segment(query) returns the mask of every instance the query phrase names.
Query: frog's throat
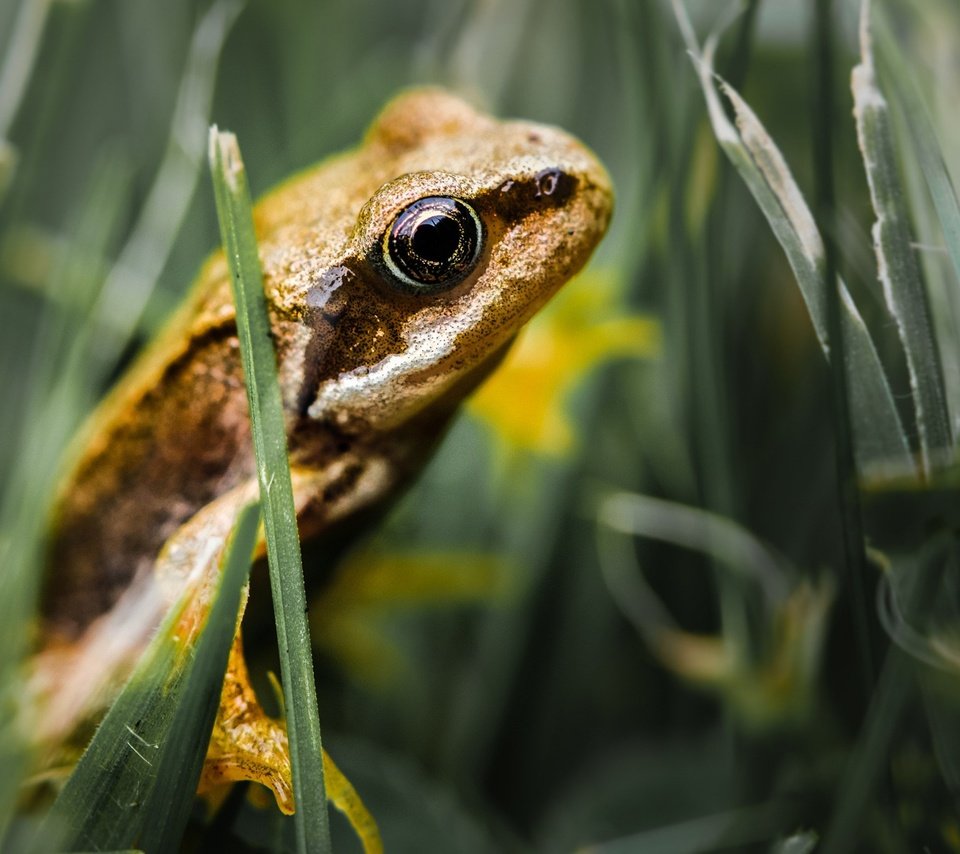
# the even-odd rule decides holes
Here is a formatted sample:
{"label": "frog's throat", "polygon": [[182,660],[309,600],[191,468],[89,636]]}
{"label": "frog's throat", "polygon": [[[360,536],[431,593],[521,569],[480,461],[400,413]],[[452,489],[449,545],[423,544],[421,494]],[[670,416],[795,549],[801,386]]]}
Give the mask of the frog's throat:
{"label": "frog's throat", "polygon": [[423,406],[443,395],[458,377],[458,372],[446,371],[442,367],[457,350],[460,338],[481,319],[485,307],[471,302],[461,314],[447,322],[413,330],[405,335],[405,347],[402,351],[389,354],[371,366],[361,366],[344,372],[334,379],[322,383],[308,411],[310,418],[323,419],[333,412],[367,412],[374,406],[382,412],[393,413],[397,419],[393,423],[389,417],[380,424],[388,428],[411,414],[408,400],[419,398]]}

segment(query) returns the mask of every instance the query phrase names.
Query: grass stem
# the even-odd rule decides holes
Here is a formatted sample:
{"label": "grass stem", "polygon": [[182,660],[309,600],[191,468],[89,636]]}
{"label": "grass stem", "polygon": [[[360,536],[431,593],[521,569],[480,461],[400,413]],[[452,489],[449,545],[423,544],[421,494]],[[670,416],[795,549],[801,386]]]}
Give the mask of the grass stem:
{"label": "grass stem", "polygon": [[210,133],[210,159],[223,244],[230,268],[260,486],[278,640],[296,808],[295,818],[297,846],[299,851],[321,854],[331,851],[320,729],[298,530],[287,451],[283,412],[247,182],[236,138],[213,127]]}

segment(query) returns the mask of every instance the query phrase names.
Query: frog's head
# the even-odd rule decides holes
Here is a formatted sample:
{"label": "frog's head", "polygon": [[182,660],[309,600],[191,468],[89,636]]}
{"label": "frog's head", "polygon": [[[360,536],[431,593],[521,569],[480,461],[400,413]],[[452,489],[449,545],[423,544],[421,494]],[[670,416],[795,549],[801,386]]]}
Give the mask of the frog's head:
{"label": "frog's head", "polygon": [[[392,101],[371,128],[365,145],[355,154],[334,162],[339,187],[347,174],[359,198],[336,247],[317,255],[299,289],[311,340],[304,347],[298,408],[309,418],[336,422],[345,431],[393,428],[432,405],[464,394],[550,296],[583,266],[606,230],[613,206],[609,176],[590,150],[557,128],[525,122],[501,122],[478,112],[456,97],[437,90],[417,90]],[[342,191],[330,204],[348,209],[351,201]]]}

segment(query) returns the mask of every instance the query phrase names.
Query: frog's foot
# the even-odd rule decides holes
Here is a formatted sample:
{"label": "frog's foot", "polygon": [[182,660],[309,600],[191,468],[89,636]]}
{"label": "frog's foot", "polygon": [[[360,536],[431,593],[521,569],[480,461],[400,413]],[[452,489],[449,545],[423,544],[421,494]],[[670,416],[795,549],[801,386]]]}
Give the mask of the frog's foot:
{"label": "frog's foot", "polygon": [[[223,798],[231,783],[249,780],[261,784],[271,791],[281,812],[292,814],[295,809],[287,733],[283,722],[266,715],[250,683],[238,627],[231,648],[216,716],[197,792],[215,804]],[[207,505],[177,531],[159,555],[155,574],[160,588],[171,602],[175,602],[184,584],[189,583],[194,572],[200,575],[190,603],[182,615],[178,636],[188,639],[199,631],[211,609],[216,591],[220,560],[238,509],[255,494],[256,483],[241,486]],[[347,816],[360,838],[366,854],[379,854],[383,850],[376,824],[349,782],[324,753],[323,758],[330,802]],[[295,500],[299,514],[308,508],[311,496],[317,494],[317,485],[310,475],[293,474]],[[262,539],[257,548],[262,552]]]}
{"label": "frog's foot", "polygon": [[259,703],[251,685],[243,654],[241,637],[238,631],[231,650],[220,701],[198,789],[198,794],[215,796],[226,784],[248,780],[264,785],[272,791],[280,810],[288,815],[294,812],[291,770],[286,729],[283,722],[267,715]]}
{"label": "frog's foot", "polygon": [[[241,637],[238,630],[231,651],[219,705],[197,793],[205,797],[214,810],[224,799],[231,783],[250,780],[270,789],[280,810],[289,816],[295,809],[287,735],[283,722],[267,715],[260,705],[250,684],[242,649]],[[324,750],[323,759],[327,795],[331,803],[345,815],[357,834],[366,854],[382,854],[383,846],[377,825],[350,782]]]}

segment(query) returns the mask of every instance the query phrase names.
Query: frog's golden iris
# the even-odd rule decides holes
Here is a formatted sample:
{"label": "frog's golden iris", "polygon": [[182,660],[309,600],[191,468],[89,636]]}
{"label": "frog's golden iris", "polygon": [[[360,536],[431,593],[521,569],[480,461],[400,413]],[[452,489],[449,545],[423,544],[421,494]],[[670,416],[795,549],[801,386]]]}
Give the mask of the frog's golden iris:
{"label": "frog's golden iris", "polygon": [[389,271],[405,289],[418,293],[434,293],[452,287],[465,279],[474,268],[480,255],[484,232],[482,221],[472,206],[457,197],[429,196],[412,203],[400,212],[384,236],[383,259]]}

